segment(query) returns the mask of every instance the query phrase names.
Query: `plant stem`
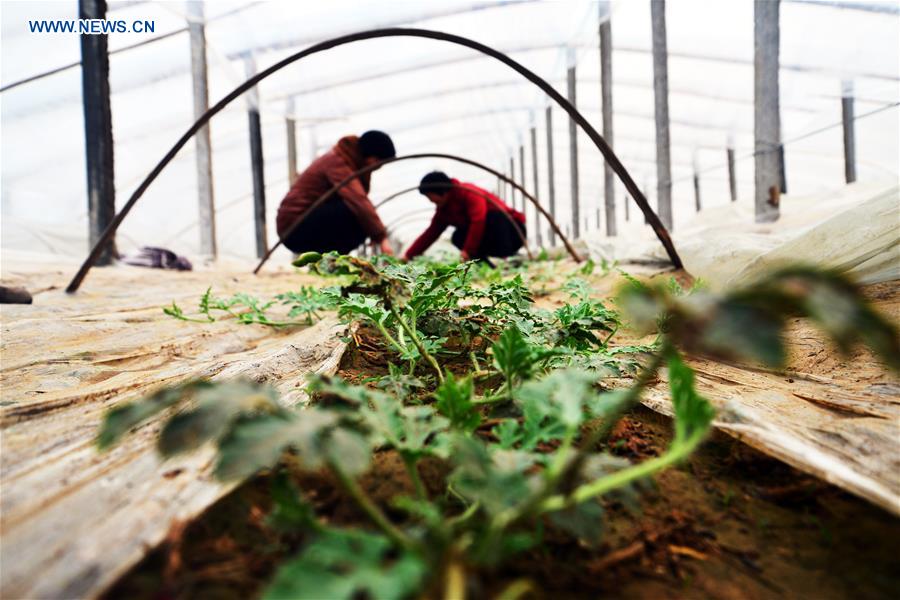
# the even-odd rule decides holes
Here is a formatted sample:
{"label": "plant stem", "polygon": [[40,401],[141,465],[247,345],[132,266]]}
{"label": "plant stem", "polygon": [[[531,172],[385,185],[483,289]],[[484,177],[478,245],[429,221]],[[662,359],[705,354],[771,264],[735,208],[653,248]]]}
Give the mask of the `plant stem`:
{"label": "plant stem", "polygon": [[382,335],[388,342],[392,346],[401,354],[407,353],[405,347],[400,344],[388,331],[383,324],[373,319],[372,320],[376,327]]}
{"label": "plant stem", "polygon": [[465,571],[463,565],[455,559],[451,558],[446,570],[445,577],[444,600],[465,600]]}
{"label": "plant stem", "polygon": [[420,500],[427,501],[428,497],[427,491],[422,481],[417,468],[416,461],[407,455],[402,453],[402,458],[406,469],[409,476],[412,481],[416,494]]}
{"label": "plant stem", "polygon": [[401,326],[410,337],[416,347],[419,351],[423,358],[425,358],[433,368],[437,374],[439,382],[442,384],[444,383],[444,375],[439,365],[432,355],[428,353],[421,341],[409,325],[392,305],[390,311]]}
{"label": "plant stem", "polygon": [[578,487],[569,496],[557,495],[548,498],[540,504],[541,512],[546,512],[560,510],[567,508],[626,485],[638,479],[644,478],[679,462],[691,454],[704,438],[706,430],[696,432],[681,443],[672,447],[663,455],[643,462]]}
{"label": "plant stem", "polygon": [[477,358],[474,351],[470,351],[469,356],[473,366],[476,373],[481,371]]}
{"label": "plant stem", "polygon": [[391,539],[397,545],[411,551],[418,551],[417,546],[411,538],[393,524],[366,494],[354,479],[350,476],[334,461],[329,461],[329,466],[336,476],[340,485],[344,490],[357,504],[381,531]]}
{"label": "plant stem", "polygon": [[502,591],[500,593],[496,598],[496,600],[517,600],[530,593],[535,593],[535,588],[533,584],[530,580],[522,578],[513,582]]}

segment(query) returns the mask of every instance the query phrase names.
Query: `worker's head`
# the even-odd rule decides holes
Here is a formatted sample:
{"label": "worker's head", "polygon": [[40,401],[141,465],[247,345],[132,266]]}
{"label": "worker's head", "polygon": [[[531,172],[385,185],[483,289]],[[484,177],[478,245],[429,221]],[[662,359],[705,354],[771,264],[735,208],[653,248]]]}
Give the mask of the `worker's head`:
{"label": "worker's head", "polygon": [[371,130],[362,134],[359,138],[358,147],[363,159],[364,166],[369,166],[386,159],[393,158],[396,156],[395,147],[390,137],[384,132],[375,130]]}
{"label": "worker's head", "polygon": [[453,182],[445,173],[438,171],[434,171],[425,175],[420,182],[419,188],[419,192],[427,197],[431,202],[440,207],[449,199],[449,194],[453,186]]}

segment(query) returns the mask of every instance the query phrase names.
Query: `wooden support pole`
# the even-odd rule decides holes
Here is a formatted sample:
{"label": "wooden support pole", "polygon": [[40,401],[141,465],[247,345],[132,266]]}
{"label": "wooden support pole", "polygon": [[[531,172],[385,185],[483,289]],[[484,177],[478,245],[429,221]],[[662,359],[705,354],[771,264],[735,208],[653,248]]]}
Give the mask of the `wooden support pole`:
{"label": "wooden support pole", "polygon": [[729,139],[729,143],[726,152],[727,157],[728,173],[730,197],[732,202],[737,201],[736,171],[735,162],[735,151],[732,143]]}
{"label": "wooden support pole", "polygon": [[755,222],[771,222],[779,219],[779,197],[784,190],[780,126],[779,91],[779,18],[780,0],[768,0],[754,2],[754,117],[755,157]]}
{"label": "wooden support pole", "polygon": [[[533,195],[540,201],[538,161],[537,138],[537,129],[533,124],[530,129],[530,136],[532,163],[533,185]],[[541,230],[542,225],[540,212],[534,207],[534,218],[533,223],[535,243],[538,248],[542,247],[543,241]]]}
{"label": "wooden support pole", "polygon": [[[198,220],[200,239],[200,253],[214,258],[217,254],[216,231],[210,133],[209,125],[204,125],[195,136],[198,203]],[[194,120],[199,119],[209,108],[208,76],[203,2],[196,0],[189,0],[187,4],[188,24],[190,41]]]}
{"label": "wooden support pole", "polygon": [[[523,187],[527,187],[525,163],[525,149],[524,143],[519,145],[519,173],[520,177],[518,181]],[[523,196],[521,210],[526,216],[526,230],[527,232],[528,212],[528,207],[525,199]]]}
{"label": "wooden support pole", "polygon": [[[570,117],[569,122],[569,148],[570,170],[571,217],[573,237],[577,239],[581,237],[579,191],[578,153],[577,140],[577,129],[575,121]],[[567,73],[568,101],[577,108],[577,89],[576,68],[574,64],[574,53],[570,48],[570,64]]]}
{"label": "wooden support pole", "polygon": [[[547,105],[545,115],[546,127],[548,182],[548,208],[552,219],[556,222],[555,197],[555,181],[553,151],[553,136],[552,113],[552,107]],[[551,227],[548,234],[549,243],[552,248],[556,243],[556,234]]]}
{"label": "wooden support pole", "polygon": [[665,11],[666,5],[665,0],[650,0],[651,9],[652,42],[656,135],[657,191],[658,216],[665,227],[670,233],[673,229],[673,217],[671,195],[672,182],[671,173],[670,140],[668,102],[667,45]]}
{"label": "wooden support pole", "polygon": [[[509,175],[510,179],[515,180],[516,178],[515,173],[515,169],[514,158],[511,152],[509,159]],[[510,198],[511,196],[511,204],[513,208],[517,208],[517,196],[515,188],[512,188]],[[523,200],[524,203],[524,197]]]}
{"label": "wooden support pole", "polygon": [[[254,87],[247,91],[248,103],[248,113],[250,148],[254,203],[254,219],[257,256],[261,258],[266,255],[268,249],[266,223],[265,183],[264,178],[264,165],[258,90]],[[244,58],[246,77],[250,78],[256,74],[256,65],[253,56],[248,54]]]}
{"label": "wooden support pole", "polygon": [[[115,215],[114,159],[110,99],[108,42],[107,35],[80,35],[81,52],[83,109],[85,130],[89,229],[89,241],[92,248],[99,241],[103,233],[111,223]],[[107,10],[106,0],[79,0],[79,19],[105,19]],[[102,266],[111,264],[117,253],[113,238],[93,264]]]}
{"label": "wooden support pole", "polygon": [[855,134],[853,82],[849,80],[842,83],[842,115],[843,131],[845,174],[845,179],[846,183],[852,183],[856,181]]}
{"label": "wooden support pole", "polygon": [[[609,9],[609,3],[600,2],[600,22],[599,29],[601,100],[603,137],[610,146],[614,148],[613,135],[613,93],[611,17]],[[606,230],[607,236],[617,236],[617,231],[614,174],[610,165],[604,160],[604,191]],[[598,229],[600,225],[598,213]]]}
{"label": "wooden support pole", "polygon": [[288,175],[289,186],[292,186],[297,177],[297,155],[296,132],[295,102],[292,96],[287,103],[286,128]]}

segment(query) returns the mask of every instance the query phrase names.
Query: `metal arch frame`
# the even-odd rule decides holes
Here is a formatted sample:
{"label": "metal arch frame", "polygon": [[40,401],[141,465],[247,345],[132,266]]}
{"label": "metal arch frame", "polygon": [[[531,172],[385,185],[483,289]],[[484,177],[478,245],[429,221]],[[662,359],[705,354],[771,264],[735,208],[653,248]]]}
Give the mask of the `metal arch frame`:
{"label": "metal arch frame", "polygon": [[576,262],[581,262],[581,258],[551,216],[527,190],[512,179],[501,173],[474,160],[445,153],[420,153],[386,159],[361,168],[352,173],[316,199],[306,210],[295,219],[283,234],[279,235],[279,240],[266,252],[252,273],[257,274],[274,252],[296,229],[313,211],[359,177],[378,169],[382,166],[406,160],[426,158],[441,158],[458,161],[484,170],[510,183],[524,195],[549,222],[551,226],[563,242],[570,254]]}
{"label": "metal arch frame", "polygon": [[543,79],[513,59],[488,46],[464,37],[432,30],[412,28],[383,28],[341,36],[316,44],[289,56],[253,76],[233,90],[197,119],[151,171],[112,220],[95,245],[66,289],[67,294],[78,290],[83,280],[124,219],[149,186],[188,141],[215,115],[253,86],[277,71],[307,56],[350,43],[370,39],[393,37],[415,37],[449,42],[476,50],[505,64],[523,76],[541,89],[568,114],[589,137],[621,180],[664,246],[674,266],[679,269],[682,264],[667,231],[624,166],[607,143],[578,110]]}

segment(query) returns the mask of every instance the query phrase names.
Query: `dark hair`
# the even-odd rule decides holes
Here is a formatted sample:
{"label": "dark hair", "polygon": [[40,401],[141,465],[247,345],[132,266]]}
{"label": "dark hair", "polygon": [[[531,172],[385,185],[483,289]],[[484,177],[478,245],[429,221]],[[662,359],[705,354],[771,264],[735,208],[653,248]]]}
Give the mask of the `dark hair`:
{"label": "dark hair", "polygon": [[382,160],[392,158],[396,156],[395,147],[390,137],[385,132],[374,130],[363,133],[359,138],[359,148],[360,152],[363,157],[374,157]]}
{"label": "dark hair", "polygon": [[421,179],[419,187],[419,192],[424,195],[428,192],[436,193],[442,195],[448,192],[453,185],[452,181],[445,173],[438,171],[434,171],[427,174]]}

